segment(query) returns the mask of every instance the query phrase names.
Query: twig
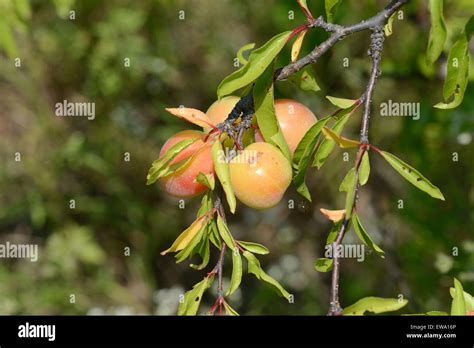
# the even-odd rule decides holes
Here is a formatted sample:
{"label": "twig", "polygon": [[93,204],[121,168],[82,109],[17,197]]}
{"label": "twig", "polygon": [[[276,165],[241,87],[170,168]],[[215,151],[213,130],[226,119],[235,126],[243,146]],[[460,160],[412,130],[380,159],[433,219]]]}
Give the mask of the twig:
{"label": "twig", "polygon": [[311,25],[311,27],[318,27],[323,29],[328,32],[332,32],[332,35],[325,41],[314,48],[312,52],[298,60],[289,64],[282,68],[276,71],[275,80],[285,80],[291,75],[297,72],[306,66],[315,62],[330,48],[339,41],[348,36],[354,33],[370,29],[381,27],[387,20],[390,16],[409,0],[392,0],[383,10],[376,15],[368,19],[352,25],[346,26],[328,23],[325,22],[322,17],[317,18]]}
{"label": "twig", "polygon": [[[363,96],[364,104],[364,109],[360,134],[360,146],[356,157],[355,170],[356,183],[354,187],[354,202],[351,208],[353,212],[356,208],[360,186],[359,178],[361,161],[364,154],[369,148],[368,141],[369,126],[371,107],[374,87],[380,72],[379,65],[380,67],[381,54],[383,47],[384,35],[383,28],[381,25],[372,29],[372,33],[370,37],[370,48],[368,53],[372,60],[372,65],[371,72],[367,88]],[[339,282],[340,262],[338,253],[334,252],[331,290],[331,300],[328,315],[342,315],[342,309],[339,302]],[[344,217],[342,224],[335,241],[332,246],[336,251],[338,247],[342,242],[349,221]]]}

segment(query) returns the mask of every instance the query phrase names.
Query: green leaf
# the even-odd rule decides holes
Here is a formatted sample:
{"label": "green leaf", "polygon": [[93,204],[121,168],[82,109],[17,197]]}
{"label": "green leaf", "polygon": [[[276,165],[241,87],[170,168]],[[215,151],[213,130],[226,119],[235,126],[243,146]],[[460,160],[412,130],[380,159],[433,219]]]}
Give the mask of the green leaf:
{"label": "green leaf", "polygon": [[365,151],[362,157],[359,169],[359,181],[361,185],[365,185],[367,183],[370,173],[370,164],[368,151]]}
{"label": "green leaf", "polygon": [[217,214],[217,226],[219,233],[221,237],[229,248],[233,251],[236,249],[235,242],[226,224],[220,214]]}
{"label": "green leaf", "polygon": [[325,0],[325,7],[327,19],[329,22],[333,22],[335,14],[342,0]]}
{"label": "green leaf", "polygon": [[[323,166],[326,160],[333,149],[335,145],[335,141],[331,139],[324,139],[319,146],[316,152],[314,160],[312,164],[313,167],[317,167],[318,170]],[[332,129],[335,134],[341,134],[342,130],[349,118],[350,114],[348,113],[337,120]]]}
{"label": "green leaf", "polygon": [[234,309],[233,309],[225,300],[223,304],[226,312],[226,314],[227,314],[231,316],[239,316],[238,312]]}
{"label": "green leaf", "polygon": [[269,250],[264,246],[258,243],[242,241],[237,241],[238,244],[245,249],[252,253],[264,255],[269,253]]}
{"label": "green leaf", "polygon": [[302,8],[309,13],[310,13],[310,11],[307,5],[307,0],[297,0],[297,1]]}
{"label": "green leaf", "polygon": [[431,183],[431,182],[415,169],[404,162],[395,156],[385,151],[381,151],[380,153],[387,161],[399,174],[416,187],[430,195],[431,197],[445,201],[445,199],[443,195],[439,189]]}
{"label": "green leaf", "polygon": [[210,259],[210,246],[209,235],[207,235],[202,239],[201,244],[198,252],[201,257],[202,257],[202,261],[201,264],[197,265],[193,264],[190,264],[190,267],[197,270],[201,270],[205,268],[208,264]]}
{"label": "green leaf", "polygon": [[331,139],[338,143],[341,148],[351,148],[358,147],[361,143],[358,141],[346,138],[335,133],[330,129],[327,127],[323,127],[322,131],[326,138],[327,139],[331,140]]}
{"label": "green leaf", "polygon": [[210,287],[214,279],[214,275],[206,277],[200,282],[194,285],[193,289],[185,293],[183,301],[179,303],[178,311],[178,315],[196,315],[198,309],[203,295],[204,291]]}
{"label": "green leaf", "polygon": [[440,109],[451,109],[460,105],[464,97],[464,94],[467,87],[469,75],[470,56],[469,51],[469,39],[465,32],[453,45],[450,50],[447,62],[447,72],[443,88],[443,97],[446,103],[441,102],[433,106]]}
{"label": "green leaf", "polygon": [[392,28],[393,22],[396,16],[396,13],[393,13],[389,18],[387,21],[387,22],[384,27],[384,32],[387,37],[391,35],[393,31]]}
{"label": "green leaf", "polygon": [[218,250],[221,250],[222,246],[222,242],[218,230],[216,221],[213,219],[210,223],[209,227],[210,231],[209,236],[210,241],[213,243]]}
{"label": "green leaf", "polygon": [[257,81],[254,88],[254,95],[255,112],[258,125],[265,141],[277,146],[291,163],[291,154],[285,139],[279,125],[275,114],[273,89],[273,67],[269,66],[265,72]]}
{"label": "green leaf", "polygon": [[341,192],[346,192],[345,209],[346,211],[345,218],[348,219],[351,217],[353,204],[354,204],[355,195],[356,177],[355,172],[355,168],[351,168],[346,175],[340,185],[339,190]]}
{"label": "green leaf", "polygon": [[426,55],[429,64],[432,64],[436,61],[443,51],[444,45],[446,39],[447,33],[443,15],[443,0],[429,0],[429,5],[431,22],[431,26],[428,45]]}
{"label": "green leaf", "polygon": [[200,218],[201,217],[207,213],[213,208],[212,197],[209,191],[208,191],[202,198],[200,207],[196,216],[196,218]]}
{"label": "green leaf", "polygon": [[455,289],[453,299],[451,307],[451,315],[457,315],[455,316],[465,315],[466,313],[466,306],[463,288],[461,283],[455,278],[454,277],[454,281]]}
{"label": "green leaf", "polygon": [[339,192],[349,192],[349,191],[354,189],[355,177],[355,169],[354,167],[350,169],[345,176],[339,187]]}
{"label": "green leaf", "polygon": [[248,63],[222,80],[217,90],[217,94],[219,99],[226,95],[230,94],[236,90],[248,85],[257,79],[265,71],[285,45],[291,34],[291,31],[287,31],[275,36],[262,46],[252,51],[248,59]]}
{"label": "green leaf", "polygon": [[326,244],[326,245],[331,244],[336,240],[338,233],[341,227],[342,221],[342,220],[334,224],[332,228],[327,237]]}
{"label": "green leaf", "polygon": [[332,270],[333,266],[333,259],[323,258],[318,258],[315,262],[314,266],[317,272],[328,272]]}
{"label": "green leaf", "polygon": [[185,248],[181,250],[178,254],[175,255],[176,261],[176,263],[180,263],[185,260],[189,257],[196,253],[200,252],[200,247],[199,247],[202,240],[205,235],[207,236],[207,232],[208,224],[206,223],[191,240],[186,246]]}
{"label": "green leaf", "polygon": [[397,299],[374,297],[366,297],[349,306],[343,310],[343,315],[362,315],[366,312],[381,313],[396,311],[405,306],[409,302],[405,299],[401,300]]}
{"label": "green leaf", "polygon": [[204,174],[203,172],[199,172],[198,176],[196,178],[197,182],[198,182],[204,185],[209,188],[209,189],[214,190],[215,184],[215,179],[213,174]]}
{"label": "green leaf", "polygon": [[188,246],[194,238],[204,228],[206,223],[205,219],[201,217],[194,221],[187,229],[183,231],[173,243],[172,246],[159,254],[164,255],[170,252],[174,252],[182,250]]}
{"label": "green leaf", "polygon": [[230,284],[230,286],[225,296],[229,296],[237,290],[241,282],[242,276],[242,259],[238,248],[235,248],[233,252],[232,253],[233,269]]}
{"label": "green leaf", "polygon": [[278,291],[280,295],[284,297],[288,300],[290,300],[291,296],[282,286],[279,282],[274,279],[264,272],[261,268],[260,263],[256,257],[251,253],[247,251],[243,251],[243,255],[248,261],[248,272],[255,275],[257,279],[264,281],[272,285]]}
{"label": "green leaf", "polygon": [[31,9],[30,5],[29,0],[16,0],[12,3],[14,3],[16,11],[19,17],[24,20],[27,20],[31,18]]}
{"label": "green leaf", "polygon": [[330,118],[326,117],[316,122],[305,134],[298,145],[293,156],[293,165],[296,169],[296,171],[293,180],[298,192],[310,201],[311,201],[311,197],[306,185],[305,182],[306,171],[309,164],[317,142],[319,134],[323,126],[327,123]]}
{"label": "green leaf", "polygon": [[250,43],[243,46],[239,49],[237,53],[237,57],[240,63],[240,64],[245,65],[248,63],[247,59],[244,58],[243,53],[247,51],[251,50],[255,47],[255,43]]}
{"label": "green leaf", "polygon": [[[199,139],[197,138],[193,139],[187,139],[180,141],[169,148],[163,156],[153,162],[151,167],[147,175],[147,185],[153,184],[155,182],[161,177],[167,175],[165,174],[170,172],[170,162],[183,150]],[[190,159],[193,156],[189,156],[185,161]],[[180,161],[180,163],[184,161]]]}
{"label": "green leaf", "polygon": [[[466,307],[466,311],[474,311],[474,296],[473,296],[468,293],[464,291],[463,292],[465,305]],[[454,288],[450,288],[450,294],[453,299],[454,299],[456,293],[456,289]]]}
{"label": "green leaf", "polygon": [[375,243],[373,241],[369,234],[366,231],[362,225],[359,218],[357,214],[354,213],[352,218],[352,222],[355,231],[361,241],[375,251],[381,258],[385,258],[384,251]]}
{"label": "green leaf", "polygon": [[326,96],[327,99],[334,105],[342,109],[348,109],[352,107],[356,104],[357,104],[359,100],[348,99],[335,97],[330,96]]}
{"label": "green leaf", "polygon": [[288,78],[289,81],[293,83],[303,91],[311,91],[316,92],[320,91],[320,88],[311,69],[308,67],[302,69]]}
{"label": "green leaf", "polygon": [[215,171],[224,190],[226,197],[227,202],[229,206],[231,213],[235,213],[236,205],[236,201],[235,194],[231,185],[230,180],[229,166],[225,158],[223,148],[218,138],[214,143],[212,147],[212,154],[214,165]]}
{"label": "green leaf", "polygon": [[10,24],[7,20],[7,16],[4,14],[0,14],[0,48],[3,48],[10,59],[13,59],[18,56],[18,52],[17,47]]}

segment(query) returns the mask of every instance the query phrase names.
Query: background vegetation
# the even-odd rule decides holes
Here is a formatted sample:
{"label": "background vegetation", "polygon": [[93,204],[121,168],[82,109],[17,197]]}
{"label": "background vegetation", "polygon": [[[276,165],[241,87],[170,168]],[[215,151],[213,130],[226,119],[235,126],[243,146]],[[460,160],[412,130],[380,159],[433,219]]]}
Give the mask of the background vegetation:
{"label": "background vegetation", "polygon": [[[183,105],[204,110],[216,99],[216,85],[233,70],[236,51],[247,42],[261,44],[277,33],[292,29],[305,21],[295,1],[268,0],[250,1],[211,0],[105,1],[84,0],[24,1],[0,0],[0,237],[0,242],[39,243],[39,261],[0,259],[0,314],[125,314],[130,313],[175,314],[178,296],[203,276],[185,265],[175,265],[173,257],[159,255],[193,219],[200,199],[186,201],[185,209],[178,208],[178,201],[165,196],[158,186],[145,187],[146,172],[168,136],[190,125],[164,112],[165,107]],[[385,261],[371,253],[362,264],[352,259],[342,261],[341,300],[344,307],[365,296],[395,297],[400,293],[410,301],[404,312],[421,312],[435,309],[449,311],[451,278],[458,276],[467,292],[474,292],[473,180],[473,89],[468,87],[462,106],[450,112],[431,107],[441,101],[446,55],[433,68],[424,64],[429,26],[428,1],[415,1],[404,8],[404,20],[394,20],[394,33],[386,41],[382,66],[383,73],[376,88],[370,140],[421,170],[444,194],[447,202],[435,201],[400,178],[383,160],[374,157],[370,184],[364,188],[358,205],[366,227],[387,253]],[[336,189],[354,159],[344,162],[341,149],[335,151],[320,172],[312,171],[308,181],[314,199],[311,204],[291,190],[287,197],[295,201],[295,210],[289,210],[285,202],[270,210],[259,212],[239,206],[238,213],[230,218],[230,228],[239,239],[261,242],[272,251],[262,259],[262,266],[295,295],[295,304],[289,304],[251,276],[244,276],[242,287],[232,298],[231,305],[243,314],[324,314],[327,310],[329,274],[317,273],[312,266],[317,257],[323,257],[323,245],[331,224],[318,212],[321,207],[336,209],[343,206],[344,196]],[[277,83],[276,97],[290,97],[305,103],[319,116],[326,116],[334,110],[324,95],[357,99],[365,88],[370,62],[366,55],[368,43],[366,34],[357,34],[332,49],[313,67],[322,92],[303,92],[286,82]],[[344,1],[336,16],[337,23],[353,23],[376,13],[386,4],[384,0]],[[449,47],[474,7],[471,0],[444,1]],[[63,100],[96,102],[96,120],[54,116],[54,104]],[[422,115],[418,121],[407,117],[380,117],[381,101],[420,102]],[[309,31],[302,52],[308,52],[327,35],[318,30]],[[359,111],[344,132],[346,136],[357,135],[360,117]],[[314,15],[324,14],[321,1],[308,1]],[[210,294],[203,301],[203,308],[213,302]],[[14,67],[15,57],[21,57],[21,67]],[[279,66],[289,61],[289,46],[284,59]],[[124,58],[130,58],[131,67],[124,67]],[[16,152],[21,153],[21,162],[14,161]],[[349,58],[349,67],[343,67],[343,58]],[[75,11],[75,20],[69,20],[70,10]],[[70,303],[70,294],[76,295],[76,303]],[[70,209],[71,198],[77,203],[75,209]],[[125,152],[130,153],[130,162],[124,161]],[[123,256],[126,247],[130,247],[130,256]],[[400,198],[405,202],[402,210],[398,208]],[[459,248],[459,256],[453,256],[453,248]],[[451,160],[456,152],[460,160]],[[350,235],[345,242],[356,241]]]}

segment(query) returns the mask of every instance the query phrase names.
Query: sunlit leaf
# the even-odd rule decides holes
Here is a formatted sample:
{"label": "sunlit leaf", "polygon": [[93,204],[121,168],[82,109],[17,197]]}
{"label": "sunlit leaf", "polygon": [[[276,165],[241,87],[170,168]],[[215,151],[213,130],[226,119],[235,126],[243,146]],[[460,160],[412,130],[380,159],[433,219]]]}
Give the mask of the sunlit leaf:
{"label": "sunlit leaf", "polygon": [[[324,164],[329,155],[333,149],[335,145],[335,140],[324,139],[320,144],[316,152],[312,166],[320,169]],[[348,113],[337,120],[332,129],[335,134],[341,134],[342,130],[349,118],[350,114]]]}
{"label": "sunlit leaf", "polygon": [[233,251],[236,249],[235,242],[228,228],[226,223],[220,215],[221,214],[217,214],[217,226],[219,233],[221,237],[229,248]]}
{"label": "sunlit leaf", "polygon": [[359,100],[348,99],[335,97],[330,96],[326,96],[327,99],[334,105],[342,109],[347,109],[353,107],[357,102],[358,104]]}
{"label": "sunlit leaf", "polygon": [[[337,239],[337,236],[340,230],[342,225],[342,221],[338,221],[332,226],[331,230],[328,234],[326,242],[326,245],[331,244]],[[350,227],[348,226],[345,228],[347,229]]]}
{"label": "sunlit leaf", "polygon": [[199,172],[198,176],[196,178],[197,182],[201,183],[202,184],[209,188],[209,189],[214,190],[215,184],[215,179],[213,174],[204,174],[203,172]]}
{"label": "sunlit leaf", "polygon": [[181,233],[171,246],[171,247],[161,252],[161,255],[164,255],[170,252],[174,252],[179,251],[185,248],[204,226],[207,221],[203,218],[199,218],[192,223],[186,230]]}
{"label": "sunlit leaf", "polygon": [[393,22],[396,16],[396,13],[393,13],[389,18],[387,21],[387,22],[384,27],[384,32],[387,37],[391,35],[393,31],[392,28]]}
{"label": "sunlit leaf", "polygon": [[165,110],[177,117],[185,120],[189,122],[205,128],[213,127],[213,123],[210,119],[205,113],[197,109],[180,107],[178,108],[166,108]]}
{"label": "sunlit leaf", "polygon": [[204,238],[207,238],[208,233],[207,233],[209,225],[208,226],[207,221],[203,226],[191,240],[180,252],[175,255],[176,263],[180,263],[195,254],[200,252],[200,246]]}
{"label": "sunlit leaf", "polygon": [[365,151],[362,157],[359,169],[359,181],[361,185],[365,185],[367,182],[369,178],[370,172],[370,164],[368,152],[369,151]]}
{"label": "sunlit leaf", "polygon": [[446,39],[447,33],[443,15],[443,0],[429,0],[429,7],[430,11],[431,25],[428,44],[426,55],[428,62],[432,64],[436,61],[443,51],[444,45]]}
{"label": "sunlit leaf", "polygon": [[455,277],[454,280],[454,294],[452,303],[451,308],[451,315],[457,315],[455,316],[465,315],[466,313],[466,305],[463,288],[462,284]]}
{"label": "sunlit leaf", "polygon": [[357,214],[353,214],[352,218],[352,222],[355,231],[361,241],[375,251],[381,258],[385,258],[385,254],[383,250],[375,243],[373,241],[369,234],[366,231],[362,225],[359,218]]}
{"label": "sunlit leaf", "polygon": [[279,147],[282,152],[289,161],[291,161],[291,154],[285,139],[277,121],[274,108],[273,83],[273,70],[271,65],[257,81],[254,88],[254,96],[255,112],[258,125],[265,141]]}
{"label": "sunlit leaf", "polygon": [[248,272],[254,274],[258,279],[266,282],[272,285],[278,291],[280,295],[284,297],[288,300],[290,300],[291,296],[282,286],[278,281],[271,277],[263,271],[257,258],[251,253],[247,251],[243,251],[243,255],[248,261]]}
{"label": "sunlit leaf", "polygon": [[405,299],[395,299],[389,298],[371,297],[367,297],[358,301],[352,305],[347,307],[343,311],[343,315],[362,315],[366,312],[381,313],[390,312],[398,310],[405,306],[409,302]]}
{"label": "sunlit leaf", "polygon": [[332,270],[333,266],[333,259],[325,258],[318,258],[315,262],[314,266],[317,272],[328,272]]}
{"label": "sunlit leaf", "polygon": [[322,208],[320,208],[320,212],[326,217],[330,220],[334,222],[338,222],[338,221],[342,220],[345,214],[345,209],[341,210],[330,210]]}
{"label": "sunlit leaf", "polygon": [[227,292],[226,291],[226,296],[229,296],[237,290],[241,282],[242,276],[242,259],[238,248],[234,248],[236,249],[232,252],[232,257],[233,267],[231,279],[229,288]]}
{"label": "sunlit leaf", "polygon": [[408,181],[414,185],[414,186],[430,195],[431,197],[445,201],[445,199],[443,195],[439,189],[431,183],[431,182],[415,169],[404,162],[395,156],[385,151],[381,151],[380,153],[395,170]]}
{"label": "sunlit leaf", "polygon": [[227,314],[231,316],[239,316],[238,312],[234,309],[225,301],[224,300],[223,306],[224,304],[224,308],[226,312],[226,314]]}
{"label": "sunlit leaf", "polygon": [[[463,292],[465,305],[467,311],[474,311],[474,296],[473,296],[468,293],[464,291]],[[456,289],[454,288],[450,288],[450,294],[453,299],[454,299],[456,293]]]}
{"label": "sunlit leaf", "polygon": [[318,121],[308,130],[300,141],[293,156],[293,165],[296,169],[296,171],[293,180],[298,192],[310,201],[312,199],[305,183],[305,175],[317,142],[319,134],[322,128],[327,122],[330,119],[327,117]]}
{"label": "sunlit leaf", "polygon": [[222,80],[217,90],[218,99],[248,85],[254,81],[265,71],[285,45],[292,32],[288,31],[275,36],[262,46],[252,51],[248,59],[248,63]]}
{"label": "sunlit leaf", "polygon": [[163,156],[153,162],[151,167],[147,175],[147,185],[153,184],[155,182],[161,177],[163,177],[165,172],[169,172],[169,165],[174,158],[183,150],[199,139],[198,137],[194,139],[187,139],[180,141],[169,148]]}
{"label": "sunlit leaf", "polygon": [[292,62],[296,61],[299,55],[302,44],[307,31],[308,30],[304,30],[300,32],[298,36],[294,42],[292,46],[291,55],[291,60]]}
{"label": "sunlit leaf", "polygon": [[186,292],[182,301],[179,305],[178,310],[178,315],[196,315],[204,292],[206,289],[210,287],[214,279],[213,275],[206,277],[200,282],[194,285],[190,291]]}
{"label": "sunlit leaf", "polygon": [[471,19],[466,26],[464,33],[462,33],[460,37],[453,45],[450,50],[447,61],[447,71],[443,89],[443,96],[445,103],[442,102],[435,105],[434,107],[442,109],[451,109],[460,105],[464,97],[464,94],[468,84],[470,59],[469,48],[470,31],[469,24],[472,20],[472,16]]}
{"label": "sunlit leaf", "polygon": [[339,187],[339,192],[348,192],[351,190],[353,190],[355,181],[355,169],[353,168],[351,168],[347,173],[341,183]]}
{"label": "sunlit leaf", "polygon": [[301,90],[306,91],[311,91],[316,92],[320,90],[320,88],[312,71],[309,66],[302,69],[296,73],[287,78],[288,80],[298,86]]}
{"label": "sunlit leaf", "polygon": [[237,53],[237,57],[240,63],[240,64],[245,65],[248,63],[247,59],[244,58],[243,53],[247,51],[251,50],[255,47],[255,43],[250,43],[243,46],[239,49]]}
{"label": "sunlit leaf", "polygon": [[264,255],[269,253],[269,250],[264,246],[258,243],[242,241],[237,241],[238,244],[245,249],[252,253]]}
{"label": "sunlit leaf", "polygon": [[335,14],[342,0],[325,0],[325,7],[327,19],[329,22],[333,22]]}
{"label": "sunlit leaf", "polygon": [[224,190],[226,197],[227,202],[229,206],[231,212],[234,213],[236,208],[236,201],[235,194],[231,185],[230,180],[229,166],[225,158],[223,148],[218,138],[214,143],[212,147],[212,154],[215,172]]}
{"label": "sunlit leaf", "polygon": [[337,134],[327,127],[323,127],[322,130],[323,134],[325,135],[326,139],[333,140],[337,142],[341,148],[349,148],[358,147],[361,143],[358,141],[346,138]]}

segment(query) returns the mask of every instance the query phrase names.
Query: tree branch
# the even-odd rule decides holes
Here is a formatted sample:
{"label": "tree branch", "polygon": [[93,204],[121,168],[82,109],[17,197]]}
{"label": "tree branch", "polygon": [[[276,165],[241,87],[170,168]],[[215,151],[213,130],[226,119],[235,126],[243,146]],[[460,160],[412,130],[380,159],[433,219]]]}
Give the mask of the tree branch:
{"label": "tree branch", "polygon": [[317,18],[311,25],[311,27],[319,27],[328,32],[334,33],[325,41],[314,48],[312,52],[298,60],[276,71],[275,80],[285,80],[291,75],[297,72],[306,66],[315,62],[330,48],[339,41],[348,36],[354,33],[383,26],[387,19],[409,0],[392,0],[383,10],[376,15],[368,19],[352,25],[344,26],[328,23],[325,22],[322,17]]}
{"label": "tree branch", "polygon": [[[369,148],[368,144],[369,124],[374,87],[380,72],[379,68],[380,64],[384,38],[383,26],[382,24],[373,28],[370,38],[370,48],[368,53],[372,60],[372,67],[367,88],[363,96],[364,104],[364,109],[360,134],[360,146],[356,158],[355,169],[356,183],[354,187],[354,201],[351,214],[356,208],[360,186],[359,178],[361,161],[364,154]],[[333,263],[333,268],[331,288],[331,300],[328,315],[342,315],[342,309],[339,302],[339,282],[340,262],[338,253],[334,252]],[[332,247],[335,252],[342,241],[349,221],[344,217],[342,224],[335,241]]]}

